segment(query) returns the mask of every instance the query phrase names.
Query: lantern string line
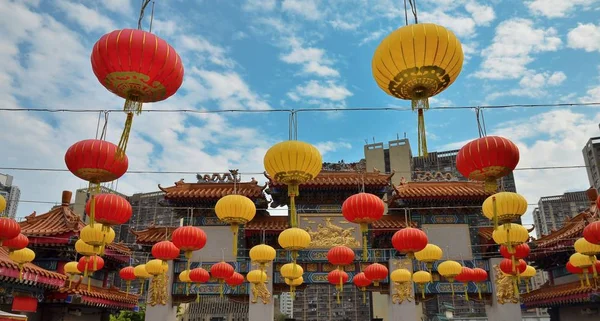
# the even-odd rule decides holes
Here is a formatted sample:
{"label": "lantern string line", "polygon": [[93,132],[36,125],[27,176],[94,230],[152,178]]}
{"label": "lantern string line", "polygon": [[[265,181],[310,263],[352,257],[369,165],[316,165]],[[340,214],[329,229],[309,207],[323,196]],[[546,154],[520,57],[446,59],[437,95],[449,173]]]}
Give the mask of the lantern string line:
{"label": "lantern string line", "polygon": [[98,139],[99,130],[101,117],[102,117],[102,112],[99,112],[98,118],[96,131],[95,138]]}
{"label": "lantern string line", "polygon": [[152,28],[154,15],[155,3],[155,1],[152,1],[151,15],[149,28],[149,32],[152,32]]}
{"label": "lantern string line", "polygon": [[408,13],[407,4],[407,0],[404,0],[404,6],[405,20],[405,24],[407,27],[408,23]]}
{"label": "lantern string line", "polygon": [[107,130],[109,118],[109,112],[105,111],[103,111],[104,115],[104,122],[102,130],[100,137],[100,140],[106,140]]}
{"label": "lantern string line", "polygon": [[418,23],[417,13],[416,0],[408,0],[411,8],[412,13],[414,17],[415,24],[419,24]]}
{"label": "lantern string line", "polygon": [[142,25],[142,21],[144,17],[144,13],[145,9],[150,2],[152,0],[143,0],[141,7],[139,16],[137,29],[142,30],[143,30]]}

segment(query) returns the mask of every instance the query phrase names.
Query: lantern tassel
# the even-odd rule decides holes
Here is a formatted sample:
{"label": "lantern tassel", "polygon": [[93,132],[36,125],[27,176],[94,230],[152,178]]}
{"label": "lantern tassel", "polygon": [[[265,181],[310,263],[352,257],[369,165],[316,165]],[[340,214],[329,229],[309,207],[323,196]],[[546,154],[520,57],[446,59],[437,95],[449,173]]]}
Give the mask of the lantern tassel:
{"label": "lantern tassel", "polygon": [[586,287],[585,286],[584,283],[584,279],[583,275],[579,274],[580,286],[582,288]]}
{"label": "lantern tassel", "polygon": [[221,279],[219,280],[220,286],[219,290],[220,296],[220,298],[223,298],[224,289],[223,288],[223,279]]}
{"label": "lantern tassel", "polygon": [[144,292],[145,280],[143,279],[141,280],[140,293],[140,297],[142,296]]}
{"label": "lantern tassel", "polygon": [[496,201],[496,197],[494,196],[492,197],[493,209],[493,217],[494,231],[497,230],[498,226],[497,206]]}
{"label": "lantern tassel", "polygon": [[[131,111],[127,113],[127,116],[123,131],[119,142],[116,154],[116,158],[120,160],[121,159],[125,156],[126,149],[131,130],[133,119],[134,114]],[[140,104],[140,111],[141,109],[141,102]],[[126,105],[127,107],[127,103],[126,101]]]}
{"label": "lantern tassel", "polygon": [[365,292],[364,287],[362,292],[363,300],[363,304],[366,304],[366,290]]}
{"label": "lantern tassel", "polygon": [[197,286],[196,291],[197,291],[196,302],[196,303],[200,303],[199,287],[200,286]]}
{"label": "lantern tassel", "polygon": [[476,283],[476,285],[478,292],[478,296],[481,301],[482,298],[480,285]]}
{"label": "lantern tassel", "polygon": [[424,285],[420,285],[422,297],[422,299],[425,299],[425,287]]}
{"label": "lantern tassel", "polygon": [[130,279],[129,281],[128,279],[126,282],[127,289],[126,290],[126,297],[128,297],[130,287],[131,283]]}
{"label": "lantern tassel", "polygon": [[186,296],[190,295],[189,294],[190,284],[189,282],[186,282]]}
{"label": "lantern tassel", "polygon": [[464,288],[465,300],[468,301],[469,301],[468,290],[468,283],[466,283],[464,284]]}
{"label": "lantern tassel", "polygon": [[291,227],[297,227],[298,225],[297,216],[297,212],[295,202],[295,197],[298,196],[299,192],[299,186],[296,184],[289,184],[288,187],[289,204],[290,210],[290,221]]}
{"label": "lantern tassel", "polygon": [[90,203],[90,214],[89,212],[90,218],[90,226],[93,227],[94,227],[95,217],[95,194],[96,193],[92,192]]}
{"label": "lantern tassel", "polygon": [[518,284],[516,278],[513,278],[513,283],[515,296],[518,298],[519,297],[519,293]]}
{"label": "lantern tassel", "polygon": [[527,293],[531,293],[530,292],[529,282],[527,281],[525,282],[526,286]]}
{"label": "lantern tassel", "polygon": [[191,251],[186,251],[184,254],[185,258],[187,259],[186,270],[188,270],[189,272],[191,265],[191,258],[193,254],[193,252]]}
{"label": "lantern tassel", "polygon": [[363,251],[362,256],[363,262],[367,262],[368,258],[367,236],[368,232],[368,226],[366,223],[362,223],[360,224],[360,228],[363,238]]}
{"label": "lantern tassel", "polygon": [[453,281],[450,282],[451,288],[451,292],[453,297],[455,295],[453,283]]}
{"label": "lantern tassel", "polygon": [[589,277],[587,269],[583,271],[585,272],[584,273],[586,281],[586,284],[589,288],[591,285],[589,279]]}
{"label": "lantern tassel", "polygon": [[91,290],[91,277],[88,275],[87,281],[88,279],[87,285],[87,289],[89,293]]}
{"label": "lantern tassel", "polygon": [[230,227],[233,234],[233,242],[232,249],[233,253],[232,253],[234,260],[237,258],[238,244],[238,237],[239,225],[236,223],[232,223]]}
{"label": "lantern tassel", "polygon": [[70,275],[69,278],[69,290],[72,286],[72,275]]}
{"label": "lantern tassel", "polygon": [[427,145],[425,125],[424,116],[424,109],[429,109],[428,99],[424,99],[422,100],[412,100],[413,111],[417,102],[418,105],[421,105],[423,101],[427,107],[423,108],[424,107],[418,108],[418,148],[419,156],[427,157],[428,154],[427,149]]}
{"label": "lantern tassel", "polygon": [[337,293],[337,300],[336,300],[338,305],[341,304],[340,293],[342,291],[338,290]]}
{"label": "lantern tassel", "polygon": [[590,259],[592,262],[592,266],[593,276],[594,278],[598,278],[598,275],[596,267],[596,262],[597,260],[595,255],[590,255]]}
{"label": "lantern tassel", "polygon": [[22,281],[23,277],[23,264],[18,264],[19,268],[19,281]]}

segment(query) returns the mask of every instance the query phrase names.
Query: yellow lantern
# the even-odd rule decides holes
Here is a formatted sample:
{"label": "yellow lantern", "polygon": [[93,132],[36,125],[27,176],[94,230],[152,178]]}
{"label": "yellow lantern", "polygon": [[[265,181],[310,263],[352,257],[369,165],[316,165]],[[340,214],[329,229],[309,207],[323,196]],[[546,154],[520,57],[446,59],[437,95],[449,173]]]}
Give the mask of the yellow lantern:
{"label": "yellow lantern", "polygon": [[186,283],[186,295],[189,295],[189,287],[191,282],[192,282],[190,278],[189,277],[190,270],[183,270],[179,275],[179,280],[184,283]]}
{"label": "yellow lantern", "polygon": [[140,280],[141,287],[140,290],[140,296],[143,295],[144,288],[146,280],[151,278],[153,276],[146,270],[146,266],[145,264],[141,264],[134,267],[134,274],[136,278]]}
{"label": "yellow lantern", "polygon": [[414,253],[415,258],[419,261],[425,263],[429,271],[431,271],[434,262],[441,260],[443,256],[443,252],[441,248],[434,244],[428,244],[423,250]]}
{"label": "yellow lantern", "polygon": [[418,271],[414,273],[413,272],[412,278],[414,283],[418,285],[419,290],[420,288],[422,295],[423,300],[425,297],[424,292],[425,294],[425,284],[432,282],[432,274],[426,271]]}
{"label": "yellow lantern", "polygon": [[278,238],[278,242],[281,247],[289,251],[291,251],[293,264],[296,265],[296,261],[298,256],[298,251],[305,249],[310,245],[311,241],[311,237],[309,233],[302,229],[293,227],[284,230],[280,234]]}
{"label": "yellow lantern", "polygon": [[390,280],[393,282],[397,283],[401,283],[410,282],[412,274],[409,270],[405,269],[395,269],[390,275]]}
{"label": "yellow lantern", "polygon": [[584,238],[580,238],[574,243],[574,247],[577,252],[588,256],[592,264],[592,269],[594,278],[597,278],[598,274],[596,268],[596,255],[600,254],[600,245],[594,244],[588,241]]}
{"label": "yellow lantern", "polygon": [[264,271],[260,270],[251,270],[246,276],[247,281],[250,283],[254,284],[265,283],[267,280],[267,275]]}
{"label": "yellow lantern", "polygon": [[464,58],[461,43],[453,32],[441,26],[430,23],[420,23],[399,28],[390,34],[380,43],[375,52],[372,61],[372,73],[377,84],[386,93],[397,98],[411,101],[412,110],[418,110],[418,145],[419,155],[427,156],[427,148],[423,112],[429,108],[428,98],[436,95],[443,91],[455,81],[461,71]]}
{"label": "yellow lantern", "polygon": [[509,223],[500,226],[493,232],[492,237],[497,244],[506,245],[509,251],[509,253],[512,252],[512,247],[519,244],[526,243],[529,239],[529,233],[526,228],[521,225],[513,223]]}
{"label": "yellow lantern", "polygon": [[452,260],[448,260],[439,264],[437,269],[439,274],[441,275],[450,281],[451,285],[452,295],[454,295],[454,288],[453,286],[454,278],[462,272],[462,265],[458,262]]}
{"label": "yellow lantern", "polygon": [[94,247],[84,242],[84,241],[80,239],[78,240],[77,240],[75,244],[75,248],[76,252],[84,256],[90,257],[99,254],[99,248],[97,252]]}
{"label": "yellow lantern", "polygon": [[64,271],[67,276],[68,276],[69,280],[69,288],[71,287],[73,278],[76,275],[81,275],[82,273],[83,272],[78,269],[78,262],[76,261],[71,261],[73,262],[69,262],[64,265]]}
{"label": "yellow lantern", "polygon": [[575,253],[570,256],[569,261],[575,267],[583,269],[587,285],[590,286],[589,277],[589,273],[588,275],[589,268],[593,266],[592,260],[591,260],[589,256],[579,253]]}
{"label": "yellow lantern", "polygon": [[79,238],[89,245],[93,246],[95,251],[102,255],[103,255],[105,245],[113,242],[115,238],[115,233],[113,229],[104,227],[102,224],[97,223],[85,226],[80,232]]}
{"label": "yellow lantern", "polygon": [[264,159],[264,164],[266,172],[277,181],[287,185],[288,189],[291,227],[297,227],[298,222],[295,203],[295,199],[299,194],[299,185],[315,178],[320,172],[322,168],[322,156],[316,147],[310,144],[300,141],[294,140],[290,140],[275,144],[266,153]]}
{"label": "yellow lantern", "polygon": [[287,264],[283,265],[280,270],[280,273],[283,278],[294,280],[303,276],[303,268],[299,265],[291,263]]}
{"label": "yellow lantern", "polygon": [[154,259],[149,261],[145,264],[145,268],[148,274],[155,276],[161,275],[167,272],[168,270],[168,266],[167,264],[163,264],[163,261],[159,259]]}
{"label": "yellow lantern", "polygon": [[303,277],[298,277],[300,278],[293,279],[293,280],[285,278],[285,283],[290,286],[291,299],[294,300],[295,298],[295,293],[296,287],[297,287],[303,284]]}
{"label": "yellow lantern", "polygon": [[145,264],[145,268],[148,274],[153,275],[152,279],[149,292],[151,293],[151,298],[149,299],[149,303],[152,307],[157,304],[166,305],[168,297],[167,288],[168,278],[167,274],[168,270],[168,264],[163,264],[163,261],[159,259],[154,259],[149,261]]}
{"label": "yellow lantern", "polygon": [[251,261],[259,264],[261,271],[264,271],[267,264],[268,264],[274,260],[276,256],[276,250],[272,247],[268,245],[264,244],[260,244],[251,248],[249,254]]}
{"label": "yellow lantern", "polygon": [[485,217],[494,222],[495,230],[499,224],[506,224],[518,219],[527,211],[528,204],[526,199],[520,194],[509,192],[499,192],[487,198],[482,205],[482,211]]}
{"label": "yellow lantern", "polygon": [[6,202],[5,198],[1,195],[0,196],[0,213],[5,211],[7,203]]}
{"label": "yellow lantern", "polygon": [[28,248],[23,248],[23,249],[13,251],[13,252],[9,253],[9,258],[13,261],[18,264],[19,270],[19,280],[22,280],[23,272],[23,268],[25,264],[32,262],[35,258],[35,252]]}
{"label": "yellow lantern", "polygon": [[242,225],[253,219],[256,213],[256,207],[253,201],[247,197],[240,195],[227,195],[218,200],[215,206],[215,213],[220,220],[231,225],[231,229],[233,233],[233,256],[237,258],[237,245],[239,225]]}
{"label": "yellow lantern", "polygon": [[529,280],[535,276],[537,272],[535,268],[529,265],[527,265],[526,270],[522,273],[520,275],[521,278],[525,281],[526,287],[528,293],[530,292],[529,287]]}

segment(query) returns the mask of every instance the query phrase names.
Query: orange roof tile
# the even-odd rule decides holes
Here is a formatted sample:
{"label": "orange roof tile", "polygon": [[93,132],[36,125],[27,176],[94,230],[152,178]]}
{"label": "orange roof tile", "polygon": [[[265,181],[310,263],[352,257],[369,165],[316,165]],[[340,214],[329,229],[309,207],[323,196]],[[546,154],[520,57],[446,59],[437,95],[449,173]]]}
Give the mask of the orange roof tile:
{"label": "orange roof tile", "polygon": [[[371,186],[386,186],[390,184],[391,178],[394,174],[386,174],[378,172],[369,172],[363,173],[347,171],[321,171],[317,177],[300,186],[306,187],[311,186],[347,186],[356,187],[362,185],[364,180],[364,185]],[[269,181],[269,185],[275,187],[285,186],[284,184],[276,181],[265,172],[265,176]]]}
{"label": "orange roof tile", "polygon": [[154,226],[150,226],[144,230],[136,231],[130,228],[130,232],[136,236],[136,243],[143,244],[154,244],[158,242],[162,241],[166,239],[169,239],[173,232],[177,227]]}
{"label": "orange roof tile", "polygon": [[[405,228],[406,226],[406,222],[404,218],[400,215],[384,215],[381,219],[372,223],[371,226],[374,229],[398,229]],[[414,223],[410,225],[415,225]]]}
{"label": "orange roof tile", "polygon": [[39,215],[35,212],[25,217],[25,221],[19,223],[21,227],[21,233],[29,237],[39,237],[59,235],[72,232],[73,233],[78,233],[85,225],[81,220],[80,216],[73,211],[69,206],[72,193],[68,191],[63,191],[62,205],[44,214]]}
{"label": "orange roof tile", "polygon": [[[51,285],[58,286],[62,286],[67,278],[66,276],[62,274],[49,271],[38,266],[32,263],[28,263],[24,265],[23,271],[25,280],[28,280],[27,273],[35,275],[34,281]],[[6,249],[1,247],[0,248],[0,267],[2,267],[14,270],[17,273],[11,278],[18,279],[18,273],[19,268],[18,264],[11,260]],[[48,279],[48,282],[46,282],[38,277],[42,277]],[[8,275],[10,273],[2,273],[2,275],[12,277]]]}
{"label": "orange roof tile", "polygon": [[534,241],[534,244],[536,244],[537,248],[547,248],[555,245],[561,241],[570,241],[574,244],[575,239],[581,236],[584,229],[589,219],[594,216],[596,204],[592,206],[574,217],[567,220],[561,228]]}
{"label": "orange roof tile", "polygon": [[132,293],[128,294],[114,287],[108,288],[103,288],[91,286],[91,291],[87,290],[88,286],[82,282],[73,282],[72,287],[63,287],[58,290],[59,293],[77,294],[94,298],[116,302],[124,303],[130,305],[136,305],[138,302],[138,296]]}
{"label": "orange roof tile", "polygon": [[256,217],[251,221],[244,225],[245,230],[261,230],[278,231],[282,231],[289,227],[289,221],[288,216],[262,216],[260,217]]}
{"label": "orange roof tile", "polygon": [[395,193],[391,200],[400,199],[420,199],[443,198],[453,197],[458,198],[484,199],[491,195],[492,193],[486,191],[483,182],[467,181],[453,181],[449,182],[412,182],[402,183],[398,186],[394,186]]}
{"label": "orange roof tile", "polygon": [[547,306],[568,300],[571,302],[578,300],[587,300],[590,293],[597,292],[591,287],[582,287],[579,281],[558,285],[552,285],[548,284],[541,287],[528,293],[522,294],[523,303],[527,306]]}
{"label": "orange roof tile", "polygon": [[184,183],[183,179],[174,183],[176,185],[169,187],[163,187],[159,184],[159,189],[165,192],[165,199],[186,199],[195,198],[217,200],[224,196],[236,193],[253,199],[260,198],[264,198],[263,192],[264,186],[259,186],[257,181],[253,179],[249,182],[240,182],[236,183],[235,190],[233,181],[216,181],[218,182],[209,181],[194,183]]}

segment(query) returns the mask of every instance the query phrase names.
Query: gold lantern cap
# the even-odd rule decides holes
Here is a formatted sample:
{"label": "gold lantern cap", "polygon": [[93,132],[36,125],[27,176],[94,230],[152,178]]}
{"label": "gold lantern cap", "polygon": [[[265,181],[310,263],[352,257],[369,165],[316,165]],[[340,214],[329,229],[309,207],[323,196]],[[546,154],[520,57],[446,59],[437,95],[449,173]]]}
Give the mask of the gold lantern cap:
{"label": "gold lantern cap", "polygon": [[78,275],[82,274],[83,272],[78,269],[78,262],[76,261],[71,261],[73,262],[69,262],[64,265],[64,270],[65,274]]}

